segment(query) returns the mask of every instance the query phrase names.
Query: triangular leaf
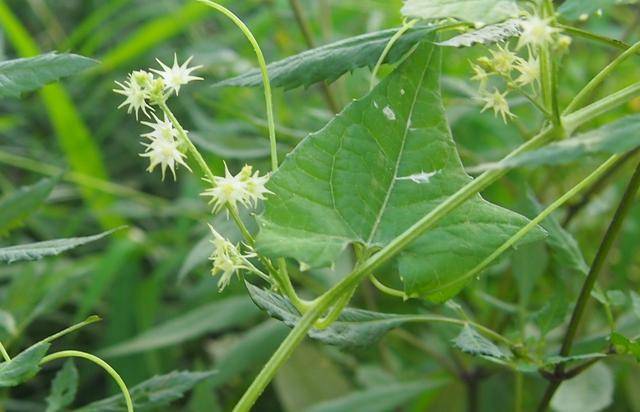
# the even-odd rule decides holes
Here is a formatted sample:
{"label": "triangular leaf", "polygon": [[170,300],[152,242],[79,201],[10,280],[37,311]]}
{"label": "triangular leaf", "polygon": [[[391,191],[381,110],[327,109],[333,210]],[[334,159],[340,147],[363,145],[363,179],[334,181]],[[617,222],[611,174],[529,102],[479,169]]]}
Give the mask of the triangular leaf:
{"label": "triangular leaf", "polygon": [[82,245],[96,241],[105,237],[119,229],[115,229],[91,236],[59,239],[0,248],[0,262],[12,263],[17,261],[32,260],[37,260],[47,256],[57,255],[64,252]]}
{"label": "triangular leaf", "polygon": [[[445,118],[439,89],[440,50],[424,42],[396,71],[380,83],[369,95],[351,104],[322,130],[306,138],[287,158],[271,178],[268,187],[274,194],[265,203],[265,212],[260,221],[261,230],[257,238],[257,249],[266,255],[292,257],[312,267],[330,265],[350,244],[358,243],[372,251],[384,246],[472,179],[464,171]],[[477,194],[402,252],[399,258],[399,270],[409,296],[421,295],[436,301],[444,301],[456,294],[470,280],[465,275],[527,222],[524,217],[488,203]]]}
{"label": "triangular leaf", "polygon": [[[371,67],[375,65],[392,36],[396,33],[398,29],[388,29],[349,38],[303,52],[268,65],[268,69],[270,80],[273,86],[291,89],[301,86],[308,86],[321,81],[332,82],[347,72],[363,67]],[[437,26],[417,27],[409,30],[395,43],[384,62],[393,63],[399,60],[415,45],[425,39],[426,35],[436,30]],[[215,86],[262,86],[262,78],[259,70],[252,70],[241,75],[219,82]]]}
{"label": "triangular leaf", "polygon": [[0,63],[0,97],[12,96],[16,97],[25,92],[35,90],[49,83],[81,71],[98,64],[96,61],[85,57],[73,54],[66,54],[48,53],[39,56],[5,61]]}
{"label": "triangular leaf", "polygon": [[[152,409],[167,405],[183,397],[185,393],[192,389],[195,385],[211,376],[215,372],[202,372],[174,371],[167,374],[154,377],[131,388],[130,393],[134,406],[136,410]],[[76,410],[78,412],[118,412],[126,409],[123,395],[119,394],[90,404]],[[165,408],[162,410],[169,410]]]}
{"label": "triangular leaf", "polygon": [[0,387],[9,387],[16,386],[30,379],[37,374],[40,369],[39,363],[46,354],[50,346],[48,343],[41,342],[30,347],[9,361],[4,362],[0,364]]}
{"label": "triangular leaf", "polygon": [[514,0],[406,0],[402,10],[404,16],[431,20],[435,19],[454,18],[478,24],[485,24],[497,22],[512,17],[516,17],[519,12],[519,8]]}
{"label": "triangular leaf", "polygon": [[78,386],[78,372],[72,359],[66,361],[63,367],[56,375],[53,381],[50,394],[47,398],[47,407],[46,412],[57,412],[65,410],[65,408],[72,404],[75,399]]}
{"label": "triangular leaf", "polygon": [[48,197],[57,182],[55,179],[44,179],[33,185],[22,187],[0,199],[0,235],[4,234],[19,225],[32,213],[37,210],[40,206]]}

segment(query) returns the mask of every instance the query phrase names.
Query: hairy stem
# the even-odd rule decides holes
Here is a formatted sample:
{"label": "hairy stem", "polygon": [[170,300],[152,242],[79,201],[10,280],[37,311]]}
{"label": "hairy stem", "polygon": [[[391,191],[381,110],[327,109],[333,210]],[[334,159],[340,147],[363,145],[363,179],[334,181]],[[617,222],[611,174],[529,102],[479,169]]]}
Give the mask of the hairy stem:
{"label": "hairy stem", "polygon": [[[633,205],[637,193],[640,186],[640,163],[628,184],[622,199],[608,228],[602,241],[592,264],[588,275],[584,282],[579,296],[571,317],[570,323],[565,334],[559,354],[562,356],[569,356],[582,318],[593,289],[616,239],[622,228],[623,223]],[[546,411],[551,400],[560,383],[561,379],[550,383],[538,407],[538,411]],[[555,367],[554,376],[561,376],[564,371],[564,364],[562,362]]]}
{"label": "hairy stem", "polygon": [[64,358],[74,357],[88,360],[98,365],[106,371],[113,379],[119,387],[124,397],[126,406],[128,412],[133,412],[134,410],[133,403],[128,389],[124,381],[116,371],[111,366],[101,359],[89,353],[72,350],[67,350],[54,353],[46,356],[40,361],[40,365],[43,365],[49,362]]}
{"label": "hairy stem", "polygon": [[256,55],[262,76],[267,116],[269,138],[270,142],[271,162],[272,170],[275,171],[278,167],[277,145],[275,127],[275,123],[271,84],[269,78],[266,62],[260,46],[249,28],[245,25],[243,21],[227,8],[211,0],[197,0],[200,2],[216,10],[224,15],[232,21],[242,32],[250,43]]}
{"label": "hairy stem", "polygon": [[390,51],[398,40],[419,21],[416,18],[407,22],[406,19],[403,24],[395,34],[390,38],[382,52],[373,69],[370,78],[370,91],[374,88],[379,70],[382,65],[386,59]]}

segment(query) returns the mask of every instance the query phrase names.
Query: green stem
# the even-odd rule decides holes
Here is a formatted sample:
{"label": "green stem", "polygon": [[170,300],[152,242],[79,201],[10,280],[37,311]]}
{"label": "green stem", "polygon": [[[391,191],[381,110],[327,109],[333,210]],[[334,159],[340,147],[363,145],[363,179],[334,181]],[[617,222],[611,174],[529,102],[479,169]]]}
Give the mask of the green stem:
{"label": "green stem", "polygon": [[399,290],[389,287],[380,282],[372,273],[369,277],[371,282],[378,290],[391,296],[402,298],[402,299],[407,301],[408,297],[404,291]]}
{"label": "green stem", "polygon": [[470,271],[463,276],[455,280],[439,286],[429,292],[434,294],[447,289],[457,284],[462,283],[472,278],[489,266],[492,262],[526,236],[530,231],[534,229],[555,211],[576,195],[588,187],[595,182],[610,169],[614,166],[622,155],[615,155],[611,157],[595,171],[550,205],[499,247],[490,255]]}
{"label": "green stem", "polygon": [[374,88],[378,73],[380,68],[386,59],[390,51],[398,40],[409,30],[418,22],[418,19],[414,19],[407,22],[406,19],[403,24],[395,34],[390,38],[382,52],[373,69],[371,74],[370,81],[370,91]]}
{"label": "green stem", "polygon": [[570,133],[581,125],[591,120],[595,117],[602,114],[639,95],[640,95],[640,82],[631,85],[596,102],[592,104],[563,117],[563,122],[568,133]]}
{"label": "green stem", "polygon": [[631,46],[623,41],[603,36],[571,26],[559,24],[557,27],[568,33],[572,34],[576,36],[591,40],[605,44],[621,50],[626,50]]}
{"label": "green stem", "polygon": [[341,296],[333,306],[327,316],[323,318],[318,320],[314,325],[316,329],[325,329],[329,327],[333,322],[337,320],[340,315],[351,299],[356,289],[355,286],[350,292],[345,294]]}
{"label": "green stem", "polygon": [[[582,318],[593,289],[616,239],[622,228],[623,223],[633,205],[637,193],[640,186],[640,163],[628,184],[622,199],[610,224],[602,241],[592,264],[588,275],[583,284],[579,297],[572,314],[570,323],[565,334],[559,354],[562,356],[569,356]],[[538,411],[546,411],[551,400],[561,381],[562,380],[558,379],[549,383],[549,384],[538,407]],[[555,376],[562,376],[565,364],[561,363],[556,366],[554,373]]]}
{"label": "green stem", "polygon": [[42,340],[42,342],[47,342],[49,343],[81,328],[90,324],[101,321],[100,317],[96,315],[92,315],[83,321],[65,329],[61,331]]}
{"label": "green stem", "polygon": [[40,361],[40,365],[43,365],[49,362],[64,358],[73,357],[86,359],[102,367],[114,380],[119,387],[125,399],[126,407],[128,412],[133,412],[134,410],[133,403],[128,389],[125,383],[118,373],[108,364],[101,359],[89,353],[72,350],[67,350],[54,353],[46,356]]}
{"label": "green stem", "polygon": [[275,171],[278,167],[277,145],[275,129],[275,123],[273,105],[272,92],[266,62],[260,46],[249,28],[245,25],[243,21],[227,8],[211,0],[197,0],[200,2],[220,12],[228,18],[241,30],[252,46],[257,58],[261,73],[263,82],[269,134],[271,157],[271,162],[272,170]]}
{"label": "green stem", "polygon": [[601,71],[577,94],[564,111],[563,114],[569,113],[573,111],[601,84],[616,68],[630,57],[635,54],[640,50],[640,42],[639,41],[622,53]]}
{"label": "green stem", "polygon": [[11,358],[6,350],[6,349],[2,343],[0,341],[0,352],[4,360],[7,362],[11,360]]}

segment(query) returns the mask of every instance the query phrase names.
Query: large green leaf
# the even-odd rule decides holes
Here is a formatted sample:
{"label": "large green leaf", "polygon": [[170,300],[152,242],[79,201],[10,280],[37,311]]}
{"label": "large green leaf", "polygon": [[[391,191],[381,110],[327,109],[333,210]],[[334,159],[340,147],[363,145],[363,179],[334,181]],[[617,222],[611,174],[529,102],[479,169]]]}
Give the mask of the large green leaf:
{"label": "large green leaf", "polygon": [[37,210],[48,197],[57,182],[55,179],[44,179],[33,185],[22,187],[0,199],[0,235],[9,231],[19,225],[31,214]]}
{"label": "large green leaf", "polygon": [[335,399],[317,404],[305,411],[306,412],[384,412],[396,410],[421,394],[426,392],[436,390],[448,382],[444,380],[419,380],[421,381],[404,382],[378,386],[350,394],[344,397]]}
{"label": "large green leaf", "polygon": [[50,394],[47,398],[47,407],[46,412],[55,412],[64,411],[75,399],[78,386],[78,372],[72,359],[65,362],[63,367],[56,375],[52,384]]}
{"label": "large green leaf", "polygon": [[[213,372],[202,372],[174,371],[164,375],[154,377],[130,389],[130,394],[136,410],[143,410],[157,408],[166,405],[183,397],[186,392],[190,390],[198,383],[212,376]],[[76,410],[78,412],[112,412],[125,410],[125,404],[123,395],[119,394],[90,404]],[[172,410],[164,408],[163,410]]]}
{"label": "large green leaf", "polygon": [[486,170],[500,168],[509,168],[525,166],[551,165],[564,164],[578,160],[583,157],[601,154],[609,155],[627,152],[640,146],[640,115],[630,115],[594,130],[589,131],[571,138],[553,143],[542,148],[521,154],[499,162],[483,165],[474,169],[481,170]]}
{"label": "large green leaf", "polygon": [[514,0],[406,0],[402,10],[403,15],[414,18],[419,18],[433,20],[433,19],[454,18],[475,23],[491,23],[517,16],[519,12],[519,8]]}
{"label": "large green leaf", "polygon": [[[308,86],[321,81],[332,82],[345,73],[361,67],[371,67],[375,65],[392,36],[396,33],[398,29],[388,29],[349,38],[303,52],[268,65],[268,70],[271,82],[273,86],[291,89],[301,86]],[[437,26],[414,28],[408,31],[396,42],[386,58],[385,63],[394,63],[401,59],[409,50],[437,28]],[[257,70],[252,70],[241,75],[219,82],[215,86],[257,86],[262,85],[261,73]]]}
{"label": "large green leaf", "polygon": [[49,53],[38,56],[5,61],[0,63],[0,97],[12,96],[17,98],[22,93],[38,89],[47,84],[62,78],[84,70],[97,64],[96,61],[85,57],[73,54],[66,54]]}
{"label": "large green leaf", "polygon": [[[313,267],[329,265],[351,244],[359,243],[371,251],[384,246],[451,195],[472,180],[464,171],[445,118],[439,89],[440,51],[431,44],[423,43],[407,61],[365,97],[352,103],[322,130],[306,138],[287,158],[271,178],[268,187],[274,194],[266,201],[257,242],[257,249],[267,255],[292,257]],[[444,301],[457,293],[468,281],[466,274],[527,222],[526,218],[487,202],[477,194],[399,255],[399,271],[409,296],[424,296],[435,301]]]}
{"label": "large green leaf", "polygon": [[132,354],[173,345],[202,336],[207,333],[219,331],[243,324],[256,317],[259,313],[245,296],[236,296],[202,306],[148,330],[130,340],[122,342],[101,351],[101,355],[107,357],[114,357]]}
{"label": "large green leaf", "polygon": [[30,347],[13,358],[0,364],[0,387],[9,387],[16,386],[28,380],[37,374],[40,368],[39,363],[46,354],[50,346],[48,343],[41,342]]}
{"label": "large green leaf", "polygon": [[111,230],[92,236],[58,239],[28,244],[18,245],[4,248],[0,248],[0,262],[5,262],[12,263],[17,261],[30,260],[36,260],[48,256],[56,255],[85,244],[93,242],[103,238],[116,230]]}

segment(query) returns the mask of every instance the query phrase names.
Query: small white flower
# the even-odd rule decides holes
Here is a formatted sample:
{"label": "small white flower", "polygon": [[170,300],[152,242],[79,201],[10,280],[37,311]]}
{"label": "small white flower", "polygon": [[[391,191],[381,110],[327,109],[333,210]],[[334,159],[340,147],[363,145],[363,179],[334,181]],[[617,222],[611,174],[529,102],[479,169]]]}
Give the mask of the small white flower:
{"label": "small white flower", "polygon": [[124,83],[124,84],[117,81],[115,83],[122,89],[112,89],[115,93],[120,94],[126,97],[126,100],[118,106],[118,109],[128,105],[127,113],[135,112],[136,119],[138,119],[140,109],[148,117],[147,109],[154,110],[147,104],[147,98],[149,97],[148,92],[144,86],[139,83],[132,72]]}
{"label": "small white flower", "polygon": [[474,76],[471,79],[476,81],[479,82],[480,86],[481,89],[485,87],[489,79],[490,75],[482,66],[476,64],[472,64],[472,68],[474,72]]}
{"label": "small white flower", "polygon": [[543,46],[551,42],[552,42],[554,34],[560,31],[560,30],[551,26],[548,19],[542,19],[536,16],[532,16],[527,19],[520,22],[521,30],[522,30],[518,44],[518,49],[528,45],[535,46]]}
{"label": "small white flower", "polygon": [[182,85],[185,85],[194,80],[204,80],[201,78],[190,75],[192,71],[202,68],[203,66],[188,67],[188,65],[194,56],[189,57],[182,65],[179,65],[177,61],[177,55],[174,53],[174,62],[172,67],[169,67],[158,59],[156,59],[162,68],[162,70],[150,69],[161,76],[164,80],[166,89],[174,91],[178,95]]}
{"label": "small white flower", "polygon": [[516,79],[516,83],[521,86],[523,86],[534,83],[539,79],[540,75],[540,66],[539,62],[537,58],[532,57],[527,61],[522,59],[516,64],[515,68],[521,75]]}
{"label": "small white flower", "polygon": [[156,123],[146,122],[140,122],[143,124],[152,128],[152,131],[141,135],[142,137],[146,137],[151,140],[160,139],[170,141],[174,141],[178,136],[178,132],[171,121],[165,114],[163,121],[159,120],[154,114],[153,117]]}
{"label": "small white flower", "polygon": [[492,50],[491,53],[492,56],[490,60],[491,67],[499,74],[507,76],[514,69],[514,65],[519,59],[516,54],[509,50],[507,45],[504,48],[498,45],[498,50]]}
{"label": "small white flower", "polygon": [[210,225],[209,226],[214,236],[212,242],[214,249],[209,259],[214,262],[211,272],[213,277],[220,274],[220,278],[218,282],[219,292],[223,291],[230,282],[232,275],[242,270],[254,270],[253,266],[247,259],[257,256],[253,253],[247,253],[243,255],[239,250],[237,245],[235,245],[226,239],[221,235]]}
{"label": "small white flower", "polygon": [[216,213],[222,208],[227,205],[236,208],[238,203],[247,206],[248,203],[246,193],[246,182],[241,179],[239,174],[235,176],[231,175],[225,163],[225,177],[220,177],[216,176],[213,182],[209,182],[214,186],[201,194],[204,196],[211,196],[212,198],[209,203],[214,205],[213,212]]}
{"label": "small white flower", "polygon": [[511,113],[507,98],[506,100],[507,93],[500,93],[497,89],[492,93],[486,93],[480,98],[485,104],[481,112],[483,112],[489,109],[493,109],[495,115],[500,115],[505,123],[507,122],[507,118],[512,118],[516,116]]}
{"label": "small white flower", "polygon": [[255,209],[259,200],[264,200],[266,194],[273,194],[265,186],[269,179],[269,175],[259,176],[259,170],[252,174],[252,167],[246,164],[240,172],[240,179],[246,183],[245,190],[246,199],[248,203],[252,204]]}
{"label": "small white flower", "polygon": [[191,170],[184,160],[185,156],[179,149],[179,144],[175,139],[151,138],[151,142],[147,144],[143,144],[146,148],[145,152],[140,155],[140,156],[149,158],[150,165],[146,171],[153,172],[156,166],[161,165],[162,179],[164,180],[167,167],[171,170],[175,181],[176,177],[175,170],[178,164],[182,165],[190,171]]}

